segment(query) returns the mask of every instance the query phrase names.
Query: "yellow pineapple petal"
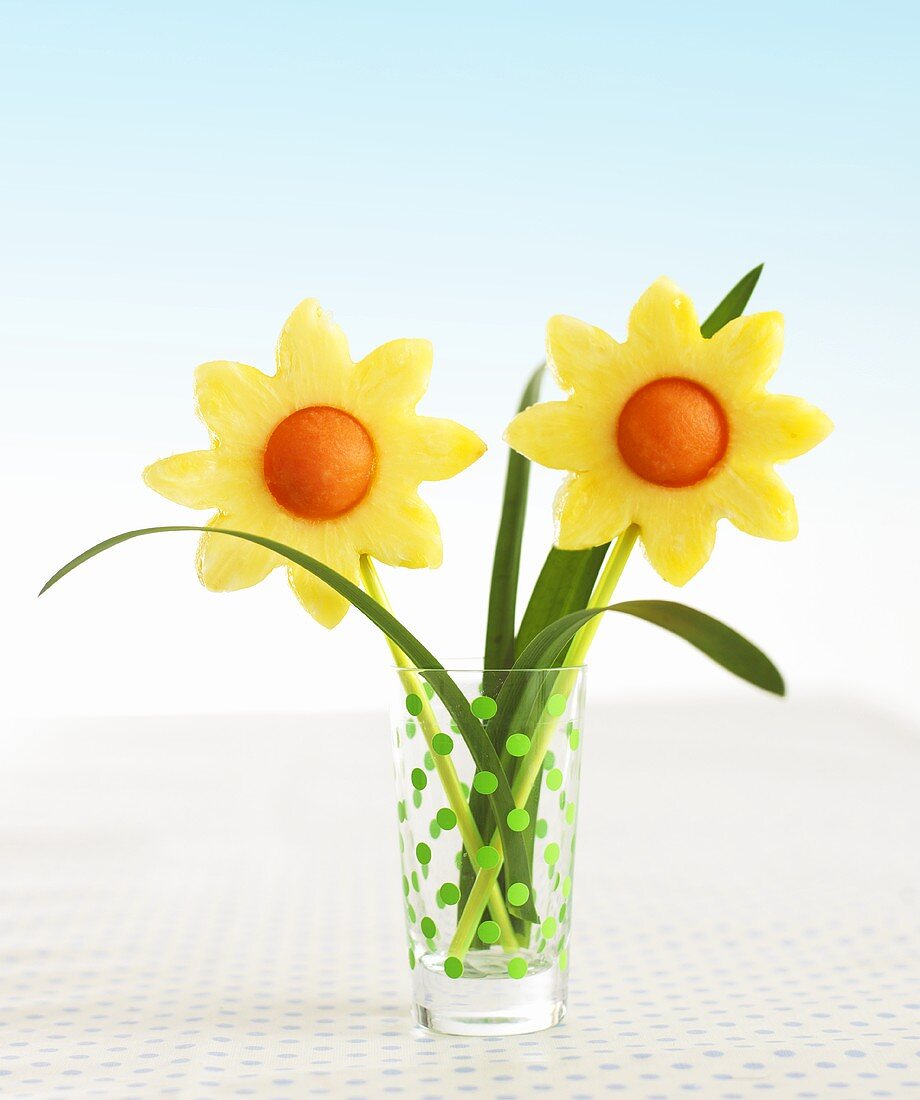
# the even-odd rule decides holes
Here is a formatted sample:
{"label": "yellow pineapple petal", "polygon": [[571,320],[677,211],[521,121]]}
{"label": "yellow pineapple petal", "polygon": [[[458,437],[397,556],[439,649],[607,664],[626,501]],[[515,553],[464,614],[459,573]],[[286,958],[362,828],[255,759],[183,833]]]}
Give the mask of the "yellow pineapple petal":
{"label": "yellow pineapple petal", "polygon": [[208,451],[198,451],[175,455],[151,464],[143,472],[145,483],[167,499],[191,508],[227,510],[233,502],[258,489],[259,464],[253,460],[251,455],[232,455],[219,447]]}
{"label": "yellow pineapple petal", "polygon": [[324,311],[316,299],[306,299],[298,304],[287,319],[280,335],[276,349],[277,378],[310,377],[317,372],[333,375],[352,370],[352,365],[347,340],[339,326],[334,323],[331,313]]}
{"label": "yellow pineapple petal", "polygon": [[418,339],[398,339],[380,346],[355,365],[355,383],[361,395],[363,407],[378,405],[392,412],[396,410],[412,411],[426,391],[432,367],[433,349],[430,341]]}
{"label": "yellow pineapple petal", "polygon": [[412,568],[436,568],[441,565],[443,552],[439,525],[431,509],[412,491],[407,490],[398,496],[389,497],[378,494],[367,508],[355,513],[352,534],[356,546],[365,553],[388,565]]}
{"label": "yellow pineapple petal", "polygon": [[411,427],[411,438],[407,439],[412,448],[414,461],[422,481],[435,481],[449,479],[468,467],[486,452],[486,445],[473,431],[454,421],[446,419],[416,416]]}
{"label": "yellow pineapple petal", "polygon": [[557,530],[556,546],[565,550],[578,550],[600,545],[618,536],[633,521],[625,495],[612,492],[604,475],[592,471],[576,474],[566,480],[557,493],[554,505]]}
{"label": "yellow pineapple petal", "polygon": [[[204,586],[212,591],[234,591],[244,589],[259,583],[277,566],[284,562],[277,554],[259,545],[220,534],[203,534],[199,542],[196,564],[199,578]],[[266,527],[263,515],[243,505],[229,515],[221,514],[208,524],[209,528],[249,532],[283,541],[278,532]]]}
{"label": "yellow pineapple petal", "polygon": [[713,551],[716,533],[716,519],[707,505],[692,513],[682,508],[681,522],[669,526],[659,522],[640,527],[640,537],[648,560],[659,575],[670,584],[680,587],[687,583],[708,561]]}
{"label": "yellow pineapple petal", "polygon": [[547,322],[546,352],[548,365],[560,387],[570,392],[574,390],[591,391],[626,368],[621,345],[601,329],[571,317],[556,314]]}
{"label": "yellow pineapple petal", "polygon": [[[296,566],[289,566],[287,572],[290,586],[305,610],[318,622],[327,629],[331,629],[338,625],[351,606],[349,601],[324,582],[308,571]],[[350,563],[339,556],[325,562],[355,584],[360,584],[357,556]]]}
{"label": "yellow pineapple petal", "polygon": [[290,411],[279,398],[272,379],[250,366],[233,362],[216,361],[202,364],[196,371],[195,384],[198,414],[207,427],[214,442],[244,449],[263,448],[265,440],[278,422]]}
{"label": "yellow pineapple petal", "polygon": [[781,479],[771,468],[734,464],[719,481],[717,492],[721,513],[741,531],[759,537],[783,541],[794,539],[798,532],[797,512],[793,496]]}
{"label": "yellow pineapple petal", "polygon": [[708,341],[704,342],[701,359],[703,373],[712,386],[723,388],[727,392],[739,391],[745,395],[762,390],[777,369],[783,351],[784,325],[782,314],[775,312],[764,312],[737,318],[729,322]]}
{"label": "yellow pineapple petal", "polygon": [[833,431],[833,424],[829,417],[819,409],[796,396],[765,394],[756,402],[752,402],[735,427],[736,438],[745,451],[768,462],[782,462],[801,456],[823,441]]}
{"label": "yellow pineapple petal", "polygon": [[597,418],[573,400],[546,402],[529,407],[514,418],[505,431],[504,440],[516,451],[546,467],[577,472],[596,467],[613,456],[613,431],[599,433]]}
{"label": "yellow pineapple petal", "polygon": [[627,344],[641,345],[645,354],[651,357],[656,374],[680,374],[680,365],[703,341],[695,308],[691,300],[669,279],[662,277],[650,286],[640,298],[629,315]]}

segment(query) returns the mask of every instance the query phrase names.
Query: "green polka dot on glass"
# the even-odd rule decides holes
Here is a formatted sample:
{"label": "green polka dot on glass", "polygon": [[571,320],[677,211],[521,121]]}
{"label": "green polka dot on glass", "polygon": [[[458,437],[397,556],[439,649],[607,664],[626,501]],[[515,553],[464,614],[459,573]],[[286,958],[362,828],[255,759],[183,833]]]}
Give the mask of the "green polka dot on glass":
{"label": "green polka dot on glass", "polygon": [[461,977],[463,973],[463,964],[460,959],[454,956],[450,956],[445,959],[444,966],[444,971],[447,976],[452,979],[457,979]]}
{"label": "green polka dot on glass", "polygon": [[423,684],[423,689],[426,696],[428,700],[432,699],[434,695],[434,690],[431,684],[426,681]]}
{"label": "green polka dot on glass", "polygon": [[515,882],[508,887],[507,894],[508,901],[512,906],[519,907],[525,905],[530,895],[529,887],[525,884],[520,882]]}
{"label": "green polka dot on glass", "polygon": [[448,905],[454,905],[460,900],[460,891],[457,885],[449,882],[444,882],[439,889],[439,894],[442,901]]}
{"label": "green polka dot on glass", "polygon": [[477,696],[470,704],[470,708],[474,716],[483,721],[490,719],[497,713],[497,705],[494,699],[487,696]]}
{"label": "green polka dot on glass", "polygon": [[561,811],[565,808],[566,800],[566,796],[564,791],[561,791],[559,797],[559,805]]}
{"label": "green polka dot on glass", "polygon": [[421,932],[425,937],[427,939],[434,939],[437,934],[437,928],[435,922],[428,916],[422,918],[420,925]]}
{"label": "green polka dot on glass", "polygon": [[407,737],[410,740],[414,738],[417,729],[415,721],[408,720],[405,724],[405,729]]}
{"label": "green polka dot on glass", "polygon": [[500,939],[500,929],[498,924],[494,921],[490,920],[486,920],[479,925],[478,932],[479,937],[482,942],[488,944],[494,944]]}
{"label": "green polka dot on glass", "polygon": [[515,808],[507,814],[507,822],[509,829],[515,832],[522,832],[527,829],[530,822],[530,814],[525,808]]}
{"label": "green polka dot on glass", "polygon": [[551,751],[547,751],[544,758],[543,765],[544,770],[549,770],[553,768],[555,764],[555,754]]}
{"label": "green polka dot on glass", "polygon": [[413,716],[418,716],[421,712],[423,708],[423,703],[421,698],[415,693],[410,693],[406,698],[406,708],[409,714]]}
{"label": "green polka dot on glass", "polygon": [[424,767],[428,771],[432,771],[435,767],[433,758],[430,751],[426,751],[423,758]]}
{"label": "green polka dot on glass", "polygon": [[551,866],[555,864],[559,859],[560,851],[558,844],[554,843],[548,844],[544,852],[544,859],[547,864]]}
{"label": "green polka dot on glass", "polygon": [[496,848],[490,845],[486,845],[479,848],[476,854],[476,861],[479,867],[483,869],[490,869],[496,867],[500,859],[499,853]]}
{"label": "green polka dot on glass", "polygon": [[526,755],[530,749],[531,745],[530,737],[522,733],[517,733],[510,736],[506,742],[506,749],[511,756],[520,758]]}
{"label": "green polka dot on glass", "polygon": [[411,773],[410,779],[414,788],[418,791],[424,790],[427,786],[428,780],[426,773],[420,768],[414,768]]}
{"label": "green polka dot on glass", "polygon": [[438,810],[436,816],[436,820],[441,829],[448,830],[453,829],[457,822],[456,814],[450,809],[445,807]]}
{"label": "green polka dot on glass", "polygon": [[426,865],[430,862],[432,855],[431,849],[428,844],[421,842],[416,845],[416,856],[420,864]]}
{"label": "green polka dot on glass", "polygon": [[527,963],[525,959],[520,957],[515,957],[509,961],[507,968],[509,976],[515,979],[521,979],[525,977],[527,972]]}
{"label": "green polka dot on glass", "polygon": [[410,969],[414,970],[416,964],[416,960],[414,951],[410,946],[408,953],[408,957]]}
{"label": "green polka dot on glass", "polygon": [[411,874],[411,883],[413,888],[417,893],[420,889],[420,884],[418,875],[417,871],[413,870]]}
{"label": "green polka dot on glass", "polygon": [[538,819],[538,820],[535,826],[535,832],[537,837],[541,839],[546,837],[548,830],[548,822],[544,819]]}
{"label": "green polka dot on glass", "polygon": [[569,744],[572,751],[576,751],[578,748],[580,740],[580,731],[576,728],[573,727],[569,733]]}
{"label": "green polka dot on glass", "polygon": [[563,782],[563,774],[561,770],[557,768],[553,768],[547,775],[546,779],[547,787],[553,791],[559,790]]}
{"label": "green polka dot on glass", "polygon": [[564,950],[559,953],[558,961],[559,969],[562,971],[566,971],[568,963],[567,951]]}
{"label": "green polka dot on glass", "polygon": [[432,840],[437,840],[441,833],[441,827],[435,818],[429,823],[429,834]]}
{"label": "green polka dot on glass", "polygon": [[567,898],[570,896],[572,887],[572,879],[567,875],[563,880],[562,885],[562,891],[563,897]]}
{"label": "green polka dot on glass", "polygon": [[402,887],[404,896],[408,897],[410,890],[410,885],[408,880],[406,876],[402,876]]}
{"label": "green polka dot on glass", "polygon": [[565,903],[560,907],[559,916],[559,921],[564,922],[566,917],[567,907]]}
{"label": "green polka dot on glass", "polygon": [[454,746],[453,738],[449,735],[439,731],[432,739],[432,748],[435,753],[440,756],[447,756],[451,754]]}
{"label": "green polka dot on glass", "polygon": [[559,693],[555,693],[547,700],[546,709],[549,714],[554,717],[559,717],[564,713],[567,701],[565,695]]}
{"label": "green polka dot on glass", "polygon": [[416,912],[411,903],[407,903],[407,912],[408,918],[410,923],[414,924],[417,918]]}
{"label": "green polka dot on glass", "polygon": [[407,816],[406,805],[404,801],[400,800],[397,805],[397,814],[399,822],[405,822]]}
{"label": "green polka dot on glass", "polygon": [[487,771],[480,771],[474,776],[473,785],[476,791],[481,794],[486,795],[494,793],[498,786],[498,780],[494,773]]}
{"label": "green polka dot on glass", "polygon": [[420,808],[422,801],[422,794],[420,790],[417,789],[413,791],[412,798],[413,804],[415,808]]}
{"label": "green polka dot on glass", "polygon": [[548,940],[552,939],[557,930],[557,923],[556,919],[552,917],[548,917],[543,922],[541,926],[541,932],[544,938]]}
{"label": "green polka dot on glass", "polygon": [[574,824],[575,818],[575,802],[569,802],[565,809],[565,821],[570,825]]}

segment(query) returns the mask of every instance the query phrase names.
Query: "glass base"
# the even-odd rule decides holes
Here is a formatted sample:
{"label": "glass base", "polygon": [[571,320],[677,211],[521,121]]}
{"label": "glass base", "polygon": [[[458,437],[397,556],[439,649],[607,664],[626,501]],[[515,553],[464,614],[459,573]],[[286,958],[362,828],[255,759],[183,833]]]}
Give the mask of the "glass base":
{"label": "glass base", "polygon": [[434,955],[420,960],[413,973],[413,1013],[416,1023],[427,1030],[444,1034],[473,1036],[518,1035],[544,1030],[559,1024],[566,1016],[567,976],[555,965],[530,969],[524,978],[516,979],[507,976],[507,959],[496,952],[472,952],[468,955],[463,976],[453,980],[443,973],[443,958]]}

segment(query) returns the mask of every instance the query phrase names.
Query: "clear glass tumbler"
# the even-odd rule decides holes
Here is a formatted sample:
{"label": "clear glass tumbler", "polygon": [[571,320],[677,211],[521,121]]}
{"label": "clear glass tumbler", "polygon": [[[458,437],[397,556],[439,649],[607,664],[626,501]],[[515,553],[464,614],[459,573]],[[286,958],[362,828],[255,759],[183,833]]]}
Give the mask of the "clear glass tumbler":
{"label": "clear glass tumbler", "polygon": [[[457,689],[446,704],[442,699],[443,670],[398,669],[392,709],[402,877],[415,1020],[422,1026],[442,1033],[474,1035],[518,1034],[549,1028],[565,1018],[585,672],[581,667],[514,672],[456,669],[446,672]],[[501,800],[499,768],[507,782],[506,802]],[[481,738],[487,738],[495,756],[485,758]],[[504,838],[512,845],[516,858],[508,860]],[[503,811],[505,831],[496,828],[497,815]]]}

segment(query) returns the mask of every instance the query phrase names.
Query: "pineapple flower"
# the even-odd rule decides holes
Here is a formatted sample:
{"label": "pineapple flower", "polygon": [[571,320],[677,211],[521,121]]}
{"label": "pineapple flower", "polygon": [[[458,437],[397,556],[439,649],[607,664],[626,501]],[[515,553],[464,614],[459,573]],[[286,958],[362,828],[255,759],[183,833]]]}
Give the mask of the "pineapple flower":
{"label": "pineapple flower", "polygon": [[510,424],[504,437],[512,448],[541,465],[571,472],[556,496],[557,546],[571,551],[604,544],[636,524],[650,563],[667,582],[682,586],[707,562],[713,549],[717,521],[724,516],[745,533],[778,540],[794,539],[798,528],[794,499],[772,466],[803,454],[824,439],[833,428],[826,414],[797,397],[767,393],[764,387],[776,369],[782,350],[783,316],[772,311],[733,319],[710,339],[702,337],[693,303],[669,280],[661,278],[643,294],[629,316],[627,340],[621,344],[600,329],[566,316],[555,316],[547,325],[547,362],[558,384],[570,395],[567,400],[542,403],[524,410]]}
{"label": "pineapple flower", "polygon": [[[441,536],[434,514],[416,493],[420,482],[451,478],[480,457],[486,447],[473,432],[453,421],[417,415],[414,408],[427,389],[433,353],[428,341],[403,339],[384,344],[354,364],[344,334],[314,300],[305,300],[294,310],[280,335],[274,376],[234,362],[208,362],[196,371],[197,410],[211,437],[211,449],[179,454],[154,463],[143,472],[146,483],[168,499],[193,508],[218,510],[209,528],[241,530],[282,542],[318,559],[357,584],[362,554],[393,566],[438,567],[442,557]],[[334,627],[348,610],[348,601],[313,575],[257,544],[205,533],[200,541],[196,563],[201,581],[210,590],[237,590],[257,584],[279,565],[286,565],[290,584],[305,609],[325,627]]]}

